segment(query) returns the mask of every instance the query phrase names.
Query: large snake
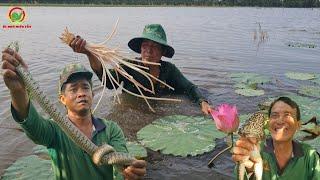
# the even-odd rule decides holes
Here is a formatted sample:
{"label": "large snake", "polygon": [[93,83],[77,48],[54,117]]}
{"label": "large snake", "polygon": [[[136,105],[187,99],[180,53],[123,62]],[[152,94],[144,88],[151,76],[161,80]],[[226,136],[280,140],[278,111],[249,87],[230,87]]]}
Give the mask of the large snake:
{"label": "large snake", "polygon": [[24,68],[23,68],[21,64],[16,67],[17,72],[22,78],[28,92],[31,97],[38,102],[38,103],[45,112],[49,114],[52,119],[58,124],[67,135],[73,141],[81,148],[89,154],[92,158],[94,163],[98,165],[104,164],[115,165],[129,165],[136,159],[127,153],[115,152],[112,146],[106,144],[99,147],[96,145],[86,136],[72,123],[66,117],[64,118],[54,105],[50,101],[40,89],[38,84],[32,77],[31,73]]}

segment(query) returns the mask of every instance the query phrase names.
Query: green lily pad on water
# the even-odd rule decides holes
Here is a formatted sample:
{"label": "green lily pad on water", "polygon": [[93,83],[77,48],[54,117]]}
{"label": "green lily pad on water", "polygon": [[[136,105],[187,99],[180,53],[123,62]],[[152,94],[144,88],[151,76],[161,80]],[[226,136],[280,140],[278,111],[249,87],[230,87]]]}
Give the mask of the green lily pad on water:
{"label": "green lily pad on water", "polygon": [[270,81],[270,78],[264,76],[259,74],[253,73],[243,72],[239,72],[241,73],[232,73],[230,74],[230,78],[234,81],[240,83],[249,84],[259,84],[266,83]]}
{"label": "green lily pad on water", "polygon": [[290,79],[299,80],[311,80],[316,78],[316,75],[312,73],[308,73],[292,72],[288,72],[284,74],[286,75],[286,77]]}
{"label": "green lily pad on water", "polygon": [[240,95],[247,96],[259,96],[264,94],[264,90],[258,90],[257,88],[259,83],[260,84],[266,83],[270,81],[270,79],[261,75],[255,73],[251,73],[243,72],[241,73],[234,73],[230,74],[230,77],[233,81],[238,82],[233,86],[236,88],[235,92]]}
{"label": "green lily pad on water", "polygon": [[240,95],[252,97],[250,96],[259,96],[264,95],[264,90],[247,89],[236,89],[235,92]]}
{"label": "green lily pad on water", "polygon": [[52,169],[51,160],[46,160],[42,159],[35,155],[31,155],[29,156],[20,158],[13,164],[10,167],[5,170],[4,175],[0,178],[3,180],[10,180],[14,179],[25,180],[33,180],[44,179],[49,180],[54,179],[54,174]]}
{"label": "green lily pad on water", "polygon": [[138,159],[142,159],[147,157],[147,152],[145,148],[141,145],[136,142],[127,142],[126,144],[129,154],[130,154],[136,158]]}
{"label": "green lily pad on water", "polygon": [[312,80],[310,80],[318,85],[320,85],[320,74],[316,74],[316,78]]}
{"label": "green lily pad on water", "polygon": [[213,121],[209,119],[202,117],[194,117],[179,115],[170,116],[164,117],[155,121],[149,125],[141,129],[137,134],[138,139],[144,146],[149,148],[155,151],[159,151],[164,154],[171,154],[177,156],[181,156],[185,157],[189,155],[193,156],[201,154],[208,152],[214,149],[215,145],[214,138],[221,138],[227,135],[217,130]]}
{"label": "green lily pad on water", "polygon": [[302,94],[309,96],[320,98],[320,87],[314,86],[304,86],[300,88],[299,93]]}

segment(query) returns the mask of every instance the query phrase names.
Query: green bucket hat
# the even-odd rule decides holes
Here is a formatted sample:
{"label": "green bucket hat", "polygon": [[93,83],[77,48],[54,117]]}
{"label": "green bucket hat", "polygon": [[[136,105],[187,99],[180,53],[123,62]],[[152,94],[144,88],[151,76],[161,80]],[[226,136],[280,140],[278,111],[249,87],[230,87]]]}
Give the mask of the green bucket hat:
{"label": "green bucket hat", "polygon": [[169,45],[168,46],[167,41],[166,34],[163,28],[160,24],[148,24],[150,25],[146,25],[142,33],[142,36],[131,39],[128,43],[129,48],[138,53],[141,53],[141,45],[143,40],[146,39],[153,41],[162,45],[163,46],[165,51],[164,56],[170,58],[172,58],[175,52],[173,48]]}
{"label": "green bucket hat", "polygon": [[81,64],[70,64],[66,66],[65,67],[61,72],[60,74],[59,87],[59,94],[61,94],[61,89],[63,85],[69,81],[72,77],[77,76],[82,76],[89,80],[91,80],[93,73],[88,70]]}

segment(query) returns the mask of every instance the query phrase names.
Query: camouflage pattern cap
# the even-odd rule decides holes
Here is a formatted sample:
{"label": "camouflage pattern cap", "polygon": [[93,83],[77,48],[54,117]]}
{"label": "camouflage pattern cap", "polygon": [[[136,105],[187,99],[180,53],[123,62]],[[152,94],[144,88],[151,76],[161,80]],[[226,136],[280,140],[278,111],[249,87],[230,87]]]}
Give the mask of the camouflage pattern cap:
{"label": "camouflage pattern cap", "polygon": [[88,70],[81,64],[70,64],[66,66],[65,67],[61,72],[60,74],[59,87],[59,94],[61,94],[61,89],[64,84],[67,83],[70,78],[76,75],[84,76],[85,77],[89,80],[91,80],[93,73]]}

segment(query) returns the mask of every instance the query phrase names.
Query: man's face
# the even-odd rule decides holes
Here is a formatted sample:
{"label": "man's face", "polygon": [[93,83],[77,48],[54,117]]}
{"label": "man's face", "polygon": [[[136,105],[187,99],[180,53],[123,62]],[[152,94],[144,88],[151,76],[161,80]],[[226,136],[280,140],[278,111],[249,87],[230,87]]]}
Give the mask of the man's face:
{"label": "man's face", "polygon": [[155,42],[148,40],[143,40],[142,44],[141,45],[141,51],[142,61],[145,61],[159,63],[161,59],[162,55],[162,49],[161,45]]}
{"label": "man's face", "polygon": [[269,130],[274,141],[278,142],[282,142],[291,141],[296,131],[300,126],[300,122],[297,119],[296,109],[294,109],[290,106],[282,101],[277,101],[274,105],[271,110],[269,122]]}
{"label": "man's face", "polygon": [[65,84],[65,89],[60,96],[60,99],[62,103],[66,106],[67,110],[75,113],[81,115],[85,115],[90,112],[90,111],[92,104],[93,95],[91,86],[87,79],[79,79],[72,82],[68,83]]}

